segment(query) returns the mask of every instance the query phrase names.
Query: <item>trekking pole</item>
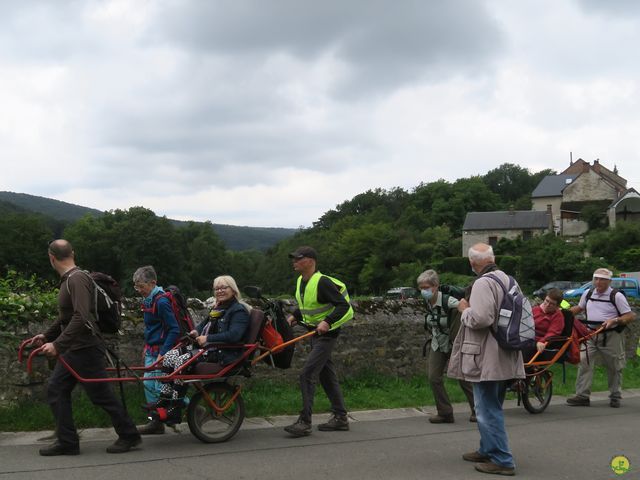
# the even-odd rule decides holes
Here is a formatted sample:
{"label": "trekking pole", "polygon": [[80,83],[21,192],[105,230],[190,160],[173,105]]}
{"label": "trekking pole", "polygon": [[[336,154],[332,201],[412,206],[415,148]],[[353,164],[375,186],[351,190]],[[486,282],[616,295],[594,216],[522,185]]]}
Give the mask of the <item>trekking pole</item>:
{"label": "trekking pole", "polygon": [[259,361],[267,356],[271,355],[287,347],[304,339],[312,336],[317,334],[317,330],[312,330],[300,336],[288,341],[283,343],[268,350],[264,353],[260,355],[252,361],[251,365],[255,365]]}

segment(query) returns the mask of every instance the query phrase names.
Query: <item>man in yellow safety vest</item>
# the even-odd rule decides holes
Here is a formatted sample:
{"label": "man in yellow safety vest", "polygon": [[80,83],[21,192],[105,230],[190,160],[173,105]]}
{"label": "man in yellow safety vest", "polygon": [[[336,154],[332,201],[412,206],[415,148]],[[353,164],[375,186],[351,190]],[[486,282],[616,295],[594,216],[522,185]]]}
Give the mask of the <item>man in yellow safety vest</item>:
{"label": "man in yellow safety vest", "polygon": [[288,319],[290,324],[299,323],[309,329],[318,332],[311,340],[311,350],[300,375],[300,385],[303,405],[298,420],[285,428],[286,432],[295,437],[305,436],[311,434],[311,418],[316,383],[318,379],[330,401],[332,415],[328,422],[318,425],[320,431],[345,431],[350,429],[343,397],[331,356],[339,335],[341,326],[354,316],[345,284],[337,279],[322,274],[316,269],[317,253],[312,247],[303,246],[288,255],[292,261],[294,270],[301,274],[297,279],[296,296],[298,307]]}

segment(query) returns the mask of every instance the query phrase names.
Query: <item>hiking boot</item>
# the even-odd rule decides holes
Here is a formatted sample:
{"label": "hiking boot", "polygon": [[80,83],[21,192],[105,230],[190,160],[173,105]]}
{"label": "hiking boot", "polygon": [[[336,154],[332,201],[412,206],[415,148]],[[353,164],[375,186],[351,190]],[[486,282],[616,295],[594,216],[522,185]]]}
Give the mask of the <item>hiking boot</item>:
{"label": "hiking boot", "polygon": [[476,470],[484,473],[511,476],[515,475],[515,467],[506,467],[498,465],[492,462],[485,462],[483,463],[476,463],[474,466]]}
{"label": "hiking boot", "polygon": [[318,430],[323,431],[349,431],[349,424],[347,416],[340,416],[333,414],[328,422],[318,425]]}
{"label": "hiking boot", "polygon": [[454,418],[453,414],[448,414],[450,415],[442,415],[444,416],[438,415],[432,416],[428,419],[430,423],[436,424],[447,423],[454,423]]}
{"label": "hiking boot", "polygon": [[572,397],[571,397],[566,400],[567,405],[574,406],[590,406],[590,399],[585,397],[582,397],[577,395]]}
{"label": "hiking boot", "polygon": [[141,444],[142,440],[140,436],[134,436],[136,437],[126,438],[120,437],[111,445],[106,449],[106,453],[124,453],[129,451],[133,448]]}
{"label": "hiking boot", "polygon": [[39,454],[42,456],[48,456],[71,455],[77,455],[80,453],[78,445],[67,445],[61,444],[58,440],[52,444],[39,450]]}
{"label": "hiking boot", "polygon": [[299,418],[295,423],[284,428],[286,432],[295,437],[299,437],[306,436],[310,435],[312,431],[311,424],[310,422],[307,422]]}
{"label": "hiking boot", "polygon": [[462,455],[463,460],[471,462],[478,463],[491,462],[490,457],[483,455],[476,451],[472,452],[466,453]]}
{"label": "hiking boot", "polygon": [[469,418],[469,422],[476,423],[477,423],[477,417],[475,413],[472,413]]}
{"label": "hiking boot", "polygon": [[621,404],[621,402],[619,398],[611,398],[610,401],[610,407],[615,408],[620,408]]}
{"label": "hiking boot", "polygon": [[152,419],[151,421],[146,424],[142,426],[137,428],[139,435],[144,435],[165,434],[165,426],[160,420],[156,419]]}

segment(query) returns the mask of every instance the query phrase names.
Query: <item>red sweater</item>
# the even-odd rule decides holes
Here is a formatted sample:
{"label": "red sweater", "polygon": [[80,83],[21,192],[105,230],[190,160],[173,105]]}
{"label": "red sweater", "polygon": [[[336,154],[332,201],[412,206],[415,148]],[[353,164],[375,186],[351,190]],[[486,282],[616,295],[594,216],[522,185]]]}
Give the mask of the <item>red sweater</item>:
{"label": "red sweater", "polygon": [[564,327],[564,317],[560,308],[550,315],[542,311],[541,307],[538,305],[532,308],[534,318],[536,334],[535,336],[536,342],[546,342],[547,338],[561,335]]}

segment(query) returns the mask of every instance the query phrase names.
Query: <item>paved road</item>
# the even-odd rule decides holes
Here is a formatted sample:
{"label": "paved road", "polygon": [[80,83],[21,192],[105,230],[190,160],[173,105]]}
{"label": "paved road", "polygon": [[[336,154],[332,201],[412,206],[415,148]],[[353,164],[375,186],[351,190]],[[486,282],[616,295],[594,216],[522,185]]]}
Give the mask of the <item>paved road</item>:
{"label": "paved road", "polygon": [[[35,439],[43,434],[0,434],[0,479],[70,479],[94,480],[119,478],[128,479],[294,479],[298,480],[329,479],[481,479],[494,478],[475,471],[472,464],[461,460],[461,453],[476,449],[479,437],[475,424],[468,423],[464,406],[456,406],[459,411],[456,424],[434,425],[427,422],[429,410],[409,409],[354,413],[351,431],[328,433],[315,431],[309,438],[289,439],[280,428],[291,419],[282,416],[268,421],[259,419],[248,422],[230,442],[214,445],[203,445],[187,432],[145,438],[142,448],[124,455],[109,455],[103,451],[114,437],[112,431],[100,430],[83,432],[81,446],[82,454],[76,457],[39,457]],[[622,409],[611,409],[602,393],[590,408],[564,406],[564,399],[556,397],[545,413],[533,416],[510,401],[506,406],[506,416],[511,445],[517,461],[518,479],[640,479],[640,390],[625,392]],[[612,457],[626,455],[632,468],[625,474],[615,476],[610,466]]]}

